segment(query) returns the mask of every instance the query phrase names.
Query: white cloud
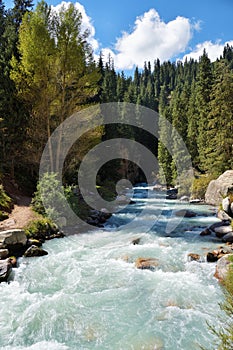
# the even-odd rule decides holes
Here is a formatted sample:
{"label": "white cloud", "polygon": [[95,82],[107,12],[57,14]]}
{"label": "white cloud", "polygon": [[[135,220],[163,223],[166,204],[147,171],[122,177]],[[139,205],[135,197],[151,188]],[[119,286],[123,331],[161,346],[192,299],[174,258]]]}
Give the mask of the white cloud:
{"label": "white cloud", "polygon": [[231,41],[230,41],[223,43],[220,41],[218,41],[214,43],[211,41],[206,41],[202,43],[196,45],[196,46],[193,51],[187,54],[183,57],[183,62],[185,59],[189,59],[188,60],[192,58],[196,60],[200,60],[198,59],[202,56],[204,49],[205,49],[211,61],[215,61],[218,58],[223,54],[224,46],[226,46],[227,42],[230,46],[232,45],[233,47],[233,40]]}
{"label": "white cloud", "polygon": [[178,17],[170,22],[166,23],[161,19],[158,13],[155,9],[152,9],[136,19],[132,33],[124,32],[120,38],[118,38],[113,51],[116,53],[113,56],[116,68],[121,69],[131,69],[136,65],[140,67],[143,67],[145,61],[154,61],[157,57],[162,61],[170,59],[185,51],[192,37],[192,31],[200,27],[200,24],[196,24],[192,25],[191,21],[187,18],[182,17]]}
{"label": "white cloud", "polygon": [[[79,2],[75,2],[77,3],[74,3],[75,8],[81,13],[82,17],[82,29],[83,31],[88,30],[90,34],[88,41],[91,45],[94,51],[98,50],[99,46],[99,44],[97,40],[95,38],[95,28],[90,17],[86,14],[86,11],[83,5],[82,6]],[[62,1],[61,3],[56,6],[51,5],[51,10],[57,12],[64,6],[66,8],[67,8],[73,3],[69,2]]]}

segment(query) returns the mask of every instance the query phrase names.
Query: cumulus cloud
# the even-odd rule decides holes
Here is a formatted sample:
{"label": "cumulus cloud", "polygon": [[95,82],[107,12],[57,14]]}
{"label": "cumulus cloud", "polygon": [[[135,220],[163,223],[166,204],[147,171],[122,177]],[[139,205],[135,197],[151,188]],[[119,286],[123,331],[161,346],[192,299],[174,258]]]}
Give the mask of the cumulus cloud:
{"label": "cumulus cloud", "polygon": [[[86,14],[86,11],[83,5],[78,2],[74,3],[75,8],[81,13],[82,17],[82,29],[83,31],[88,30],[90,34],[88,40],[88,41],[91,45],[94,51],[98,50],[99,46],[99,45],[98,41],[95,38],[95,28],[90,17]],[[61,3],[55,6],[52,5],[51,8],[52,11],[58,12],[62,7],[67,8],[73,3],[69,2],[62,1]]]}
{"label": "cumulus cloud", "polygon": [[158,13],[155,9],[152,9],[136,19],[133,30],[129,33],[127,32],[123,32],[122,37],[118,38],[114,48],[112,51],[114,52],[113,57],[115,62],[115,66],[119,69],[131,69],[136,65],[140,67],[143,67],[145,61],[154,61],[157,57],[162,61],[170,59],[185,51],[192,37],[193,30],[199,29],[200,25],[196,23],[192,24],[188,18],[180,17],[180,16],[170,22],[166,23],[161,19]]}
{"label": "cumulus cloud", "polygon": [[224,46],[228,45],[227,44],[227,43],[231,46],[233,46],[233,40],[231,41],[230,41],[223,43],[220,41],[218,41],[214,43],[211,41],[206,41],[202,43],[196,45],[196,46],[193,51],[187,54],[183,57],[183,62],[186,58],[188,60],[192,58],[192,59],[199,60],[199,59],[202,55],[204,50],[205,49],[211,61],[215,61],[218,58],[223,54]]}

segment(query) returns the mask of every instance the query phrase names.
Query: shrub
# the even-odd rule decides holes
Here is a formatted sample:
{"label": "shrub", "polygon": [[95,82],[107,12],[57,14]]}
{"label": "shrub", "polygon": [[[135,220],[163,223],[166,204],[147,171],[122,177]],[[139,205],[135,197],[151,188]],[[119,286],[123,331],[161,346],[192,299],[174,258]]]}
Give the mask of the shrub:
{"label": "shrub", "polygon": [[45,237],[58,231],[58,230],[55,224],[53,224],[51,220],[47,218],[42,218],[30,222],[24,229],[26,234],[29,238],[40,239],[45,239]]}
{"label": "shrub", "polygon": [[6,211],[10,209],[12,200],[11,199],[6,193],[4,190],[3,186],[1,184],[0,186],[0,209],[2,210],[6,210]]}
{"label": "shrub", "polygon": [[205,194],[208,186],[210,182],[211,181],[216,178],[212,175],[209,174],[205,175],[201,175],[195,178],[192,185],[192,198],[196,198],[203,199],[205,198]]}
{"label": "shrub", "polygon": [[[58,219],[64,217],[64,211],[65,205],[67,201],[71,208],[78,216],[84,220],[88,215],[88,210],[89,208],[83,200],[76,193],[75,195],[72,186],[67,186],[65,187],[60,185],[57,174],[53,173],[47,174],[37,183],[37,190],[34,195],[32,202],[32,206],[35,211],[45,217],[49,217],[52,221],[61,223]],[[69,218],[65,218],[69,220],[68,224],[71,225],[73,224]],[[45,210],[44,204],[47,208]]]}
{"label": "shrub", "polygon": [[[73,200],[73,194],[71,186],[65,187],[61,186],[56,173],[46,173],[42,179],[38,182],[37,186],[37,190],[34,194],[34,197],[32,201],[32,206],[35,211],[40,214],[51,218],[55,220],[61,216],[64,208],[64,204],[67,200]],[[72,206],[74,209],[76,202],[72,201]]]}
{"label": "shrub", "polygon": [[7,213],[0,210],[0,221],[1,221],[5,220],[9,218],[9,215]]}

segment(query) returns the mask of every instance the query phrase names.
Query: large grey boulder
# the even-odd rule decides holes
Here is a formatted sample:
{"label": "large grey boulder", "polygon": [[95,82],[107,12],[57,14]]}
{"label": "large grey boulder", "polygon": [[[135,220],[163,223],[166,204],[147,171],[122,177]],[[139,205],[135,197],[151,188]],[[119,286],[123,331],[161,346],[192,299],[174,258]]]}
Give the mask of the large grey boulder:
{"label": "large grey boulder", "polygon": [[12,266],[9,260],[7,259],[5,260],[1,260],[0,263],[0,283],[3,282],[7,282],[8,279],[10,275],[12,268]]}
{"label": "large grey boulder", "polygon": [[227,234],[223,236],[222,241],[226,243],[228,242],[229,243],[233,243],[233,232],[231,232],[227,233]]}
{"label": "large grey boulder", "polygon": [[232,254],[227,254],[219,259],[217,263],[216,268],[215,277],[221,281],[224,281],[227,276],[229,269],[232,263],[231,262],[229,258],[229,257],[232,258],[233,256]]}
{"label": "large grey boulder", "polygon": [[231,232],[232,232],[232,228],[231,225],[226,226],[226,225],[218,227],[217,226],[214,230],[214,233],[215,231],[217,237],[220,238],[221,238],[227,234]]}
{"label": "large grey boulder", "polygon": [[205,196],[205,202],[208,204],[217,206],[221,204],[223,197],[225,197],[228,193],[228,192],[232,190],[233,192],[233,170],[229,170],[220,175],[217,180],[213,180],[209,183]]}
{"label": "large grey boulder", "polygon": [[17,252],[17,251],[26,247],[27,241],[27,237],[24,230],[18,229],[10,229],[12,230],[8,230],[0,232],[0,248],[3,249],[8,249],[11,253],[13,252]]}

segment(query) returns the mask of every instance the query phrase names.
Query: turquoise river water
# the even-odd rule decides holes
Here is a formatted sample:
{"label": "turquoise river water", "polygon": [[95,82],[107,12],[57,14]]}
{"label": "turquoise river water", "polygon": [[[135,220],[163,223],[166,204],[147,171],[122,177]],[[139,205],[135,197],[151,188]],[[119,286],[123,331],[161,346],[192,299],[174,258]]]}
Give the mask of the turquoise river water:
{"label": "turquoise river water", "polygon": [[[202,346],[208,349],[216,349],[215,339],[209,328],[207,323],[217,327],[221,326],[219,315],[221,314],[219,303],[223,301],[223,293],[218,281],[214,278],[215,264],[205,263],[206,252],[220,245],[213,236],[201,237],[199,234],[203,228],[216,221],[213,208],[201,205],[191,205],[174,201],[165,201],[158,192],[153,192],[150,188],[139,187],[135,189],[134,200],[137,202],[121,212],[112,216],[104,228],[90,233],[73,235],[45,243],[44,247],[50,254],[40,258],[21,258],[19,266],[14,273],[14,280],[8,284],[4,283],[0,284],[0,350],[151,350],[196,350]],[[174,223],[176,219],[172,213],[173,209],[181,209],[187,207],[200,213],[198,217],[184,219],[171,233],[166,233],[167,222]],[[152,257],[158,259],[158,265],[154,271],[136,269],[134,262],[139,257]],[[203,258],[203,262],[190,262],[187,257],[188,253],[199,253]],[[152,230],[147,232],[145,228],[148,221],[154,221]],[[135,246],[131,243],[134,238],[141,238],[140,244]],[[142,209],[146,209],[144,214],[137,218]],[[132,226],[124,226],[129,222],[133,222]],[[151,196],[146,199],[148,190]]]}

